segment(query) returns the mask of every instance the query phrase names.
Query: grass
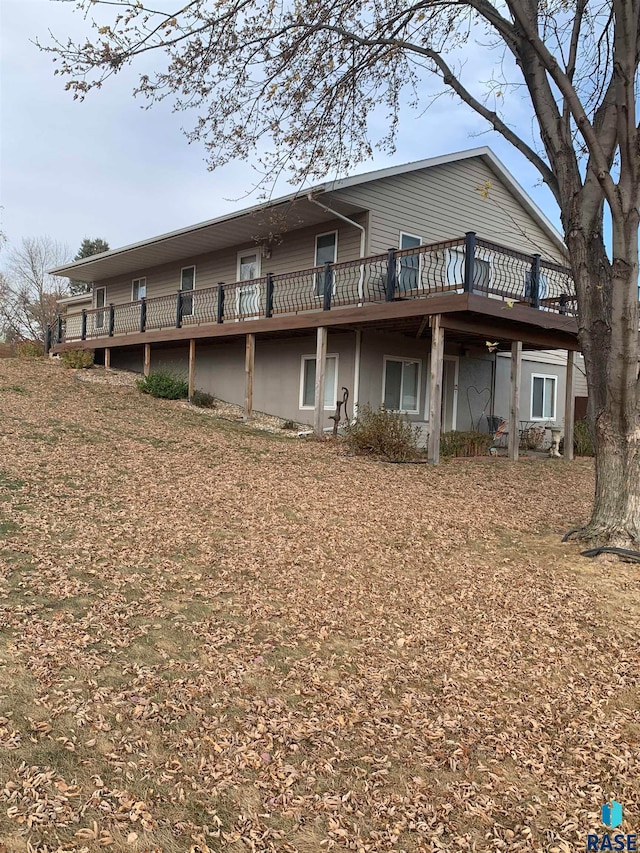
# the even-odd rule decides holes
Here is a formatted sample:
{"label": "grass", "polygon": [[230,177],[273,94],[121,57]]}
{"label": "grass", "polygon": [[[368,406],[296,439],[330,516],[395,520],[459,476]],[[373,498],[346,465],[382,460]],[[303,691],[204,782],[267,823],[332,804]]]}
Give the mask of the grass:
{"label": "grass", "polygon": [[173,402],[146,399],[132,389],[79,382],[53,363],[1,361],[0,386],[26,389],[2,400],[11,434],[4,447],[0,481],[0,851],[122,851],[316,853],[322,849],[380,851],[584,850],[587,832],[599,830],[599,806],[613,795],[625,805],[625,832],[640,826],[637,623],[640,612],[638,567],[587,561],[559,535],[587,515],[593,482],[592,462],[476,460],[421,467],[388,466],[366,459],[338,456],[333,446],[285,440],[213,418],[202,418]]}

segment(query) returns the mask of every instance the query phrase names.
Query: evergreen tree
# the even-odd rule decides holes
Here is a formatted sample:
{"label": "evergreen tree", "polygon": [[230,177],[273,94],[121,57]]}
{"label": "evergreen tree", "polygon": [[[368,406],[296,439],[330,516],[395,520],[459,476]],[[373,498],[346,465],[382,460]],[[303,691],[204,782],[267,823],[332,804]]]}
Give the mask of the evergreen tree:
{"label": "evergreen tree", "polygon": [[[107,242],[100,238],[91,239],[85,237],[80,248],[74,258],[74,262],[109,250],[109,246]],[[69,279],[69,290],[72,295],[77,295],[87,293],[91,290],[91,283],[79,280]]]}

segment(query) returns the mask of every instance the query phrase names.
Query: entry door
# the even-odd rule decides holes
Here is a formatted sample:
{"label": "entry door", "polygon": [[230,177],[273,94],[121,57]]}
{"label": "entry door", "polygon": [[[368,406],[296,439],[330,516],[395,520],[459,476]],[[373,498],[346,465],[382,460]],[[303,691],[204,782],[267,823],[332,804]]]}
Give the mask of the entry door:
{"label": "entry door", "polygon": [[[105,309],[106,297],[106,288],[100,287],[95,290],[96,309]],[[105,318],[105,314],[104,310],[96,311],[95,318],[95,328],[100,329],[104,328]]]}
{"label": "entry door", "polygon": [[[237,288],[237,318],[257,318],[259,314],[259,284],[255,283]],[[250,281],[260,277],[260,257],[257,251],[253,252],[240,253],[238,257],[238,281]]]}
{"label": "entry door", "polygon": [[457,357],[445,356],[443,366],[442,399],[442,431],[456,430],[457,416],[458,380],[458,374],[459,362]]}

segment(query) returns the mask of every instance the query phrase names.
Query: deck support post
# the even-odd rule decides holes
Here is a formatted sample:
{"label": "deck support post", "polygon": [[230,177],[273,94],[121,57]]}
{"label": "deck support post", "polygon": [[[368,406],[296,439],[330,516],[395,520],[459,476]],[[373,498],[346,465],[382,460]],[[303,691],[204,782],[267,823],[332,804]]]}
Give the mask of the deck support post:
{"label": "deck support post", "polygon": [[575,414],[574,373],[575,355],[574,351],[569,350],[567,356],[565,396],[564,431],[564,458],[568,460],[574,460],[574,422]]}
{"label": "deck support post", "polygon": [[105,369],[110,369],[111,363],[111,350],[108,346],[104,351],[104,365]]}
{"label": "deck support post", "polygon": [[327,344],[327,327],[321,325],[317,330],[316,363],[315,389],[314,408],[314,432],[317,438],[323,438],[324,417],[325,379]]}
{"label": "deck support post", "polygon": [[432,315],[431,320],[431,346],[430,371],[429,410],[428,461],[433,464],[438,464],[440,456],[440,443],[442,420],[442,394],[444,351],[444,329],[441,325],[441,315]]}
{"label": "deck support post", "polygon": [[151,344],[144,344],[144,353],[143,372],[145,377],[148,377],[150,373],[151,357]]}
{"label": "deck support post", "polygon": [[196,343],[195,339],[190,339],[189,344],[189,357],[188,380],[188,399],[191,400],[194,394],[195,386],[195,361]]}
{"label": "deck support post", "polygon": [[248,419],[252,413],[253,407],[253,389],[254,377],[255,355],[255,334],[251,333],[246,335],[245,370],[245,405],[244,420]]}
{"label": "deck support post", "polygon": [[519,429],[520,413],[520,396],[521,376],[522,354],[522,341],[513,341],[511,349],[510,392],[510,411],[508,441],[508,458],[513,461],[518,461],[519,457],[520,431]]}

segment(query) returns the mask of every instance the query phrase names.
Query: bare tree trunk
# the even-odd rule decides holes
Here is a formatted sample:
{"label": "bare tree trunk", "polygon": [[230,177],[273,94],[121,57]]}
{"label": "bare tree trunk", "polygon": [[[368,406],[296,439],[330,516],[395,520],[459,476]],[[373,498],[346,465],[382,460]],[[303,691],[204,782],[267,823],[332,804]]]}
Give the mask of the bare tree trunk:
{"label": "bare tree trunk", "polygon": [[574,262],[574,273],[580,297],[580,339],[585,359],[589,399],[589,418],[595,445],[595,499],[591,520],[580,534],[581,538],[598,544],[640,549],[640,413],[638,393],[639,325],[638,296],[638,215],[633,211],[613,223],[613,263],[608,261],[601,234],[573,234],[568,236]]}

